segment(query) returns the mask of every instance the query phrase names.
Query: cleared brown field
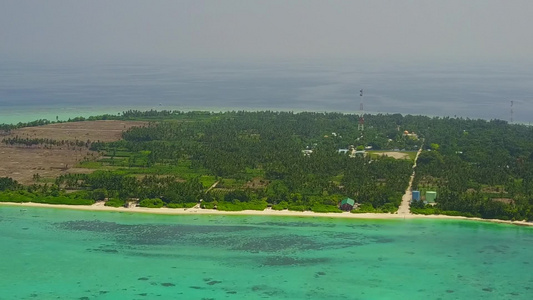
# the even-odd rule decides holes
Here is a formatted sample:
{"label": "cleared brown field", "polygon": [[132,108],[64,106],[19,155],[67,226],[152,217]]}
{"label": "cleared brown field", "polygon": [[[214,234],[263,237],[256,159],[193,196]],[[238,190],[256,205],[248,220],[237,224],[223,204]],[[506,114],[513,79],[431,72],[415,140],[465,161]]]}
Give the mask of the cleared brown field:
{"label": "cleared brown field", "polygon": [[84,141],[100,141],[107,142],[119,140],[123,131],[135,126],[142,126],[148,124],[147,122],[135,121],[130,121],[103,120],[99,121],[89,121],[79,122],[59,123],[36,127],[28,127],[15,130],[8,136],[13,136],[17,135],[21,137],[38,138],[46,138],[58,140],[68,140],[73,141],[77,140]]}
{"label": "cleared brown field", "polygon": [[[94,170],[74,168],[78,162],[88,156],[97,159],[97,153],[90,151],[86,148],[61,146],[48,149],[41,147],[7,146],[0,142],[0,177],[10,177],[24,184],[32,184],[34,174],[38,174],[42,178],[54,178],[62,174],[71,173],[88,173]],[[124,121],[87,121],[83,122],[76,122],[24,128],[15,130],[8,135],[0,138],[7,138],[15,136],[33,138],[45,138],[57,140],[82,141],[114,141],[120,139],[122,131],[134,126],[141,126],[147,124],[146,122]]]}
{"label": "cleared brown field", "polygon": [[408,159],[409,157],[410,156],[406,153],[390,151],[384,151],[378,152],[380,151],[375,151],[372,153],[379,155],[383,155],[397,159]]}
{"label": "cleared brown field", "polygon": [[69,171],[69,168],[74,167],[76,163],[91,152],[85,149],[81,151],[77,150],[59,149],[60,148],[52,149],[28,148],[22,147],[7,147],[3,144],[0,148],[0,177],[10,177],[24,184],[29,184],[33,183],[33,175],[38,173],[43,178],[49,178],[56,177]]}

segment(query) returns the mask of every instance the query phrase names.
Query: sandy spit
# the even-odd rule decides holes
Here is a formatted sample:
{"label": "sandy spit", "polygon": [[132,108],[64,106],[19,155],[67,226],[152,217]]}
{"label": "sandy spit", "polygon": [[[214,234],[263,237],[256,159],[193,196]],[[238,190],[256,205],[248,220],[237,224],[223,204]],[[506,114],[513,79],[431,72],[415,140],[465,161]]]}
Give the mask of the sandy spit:
{"label": "sandy spit", "polygon": [[0,205],[26,207],[42,207],[68,209],[75,210],[138,213],[161,214],[168,215],[220,215],[273,216],[310,217],[342,218],[353,219],[445,219],[468,220],[527,226],[533,226],[533,222],[521,221],[511,221],[492,219],[471,218],[458,216],[438,215],[395,214],[381,213],[364,213],[356,214],[348,212],[338,213],[317,213],[309,211],[300,212],[296,211],[286,211],[288,210],[279,211],[268,209],[261,211],[248,210],[242,211],[221,211],[210,209],[188,208],[152,208],[134,207],[128,208],[120,207],[118,208],[105,206],[101,203],[97,203],[92,205],[60,205],[37,203],[28,202],[26,203],[0,202]]}

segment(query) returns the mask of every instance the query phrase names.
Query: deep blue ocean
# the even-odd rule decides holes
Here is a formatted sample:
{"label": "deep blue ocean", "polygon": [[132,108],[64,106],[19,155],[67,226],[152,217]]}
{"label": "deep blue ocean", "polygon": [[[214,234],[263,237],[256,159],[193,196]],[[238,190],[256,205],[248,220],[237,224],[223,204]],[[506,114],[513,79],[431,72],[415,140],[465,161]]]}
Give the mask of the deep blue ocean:
{"label": "deep blue ocean", "polygon": [[423,65],[331,62],[306,61],[302,62],[210,62],[202,61],[145,63],[141,62],[116,63],[16,62],[2,61],[0,71],[0,123],[9,123],[32,120],[39,117],[53,119],[57,116],[61,119],[82,115],[86,116],[96,113],[117,113],[129,109],[209,110],[214,111],[243,109],[250,110],[331,111],[358,113],[360,100],[359,90],[364,89],[363,103],[366,111],[372,113],[394,113],[510,120],[511,101],[513,101],[514,121],[524,123],[533,122],[533,69],[523,66],[499,64],[490,65],[428,64]]}

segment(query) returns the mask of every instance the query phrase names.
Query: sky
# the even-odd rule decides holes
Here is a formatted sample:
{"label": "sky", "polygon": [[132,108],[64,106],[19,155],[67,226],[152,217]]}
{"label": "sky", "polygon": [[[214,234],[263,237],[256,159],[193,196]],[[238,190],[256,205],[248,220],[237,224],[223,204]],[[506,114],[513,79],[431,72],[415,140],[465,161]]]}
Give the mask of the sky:
{"label": "sky", "polygon": [[0,0],[0,60],[66,59],[83,61],[90,60],[137,59],[149,60],[184,59],[225,59],[232,60],[307,59],[395,60],[405,62],[429,61],[444,62],[508,62],[533,63],[533,17],[533,0],[468,0],[372,1],[308,0],[194,0],[190,1],[172,0],[89,0]]}

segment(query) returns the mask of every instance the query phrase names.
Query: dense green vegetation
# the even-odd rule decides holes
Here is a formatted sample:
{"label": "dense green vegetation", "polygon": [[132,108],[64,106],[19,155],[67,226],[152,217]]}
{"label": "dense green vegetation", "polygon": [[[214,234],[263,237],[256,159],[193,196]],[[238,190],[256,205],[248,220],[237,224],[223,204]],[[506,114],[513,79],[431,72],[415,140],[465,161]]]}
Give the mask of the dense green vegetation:
{"label": "dense green vegetation", "polygon": [[44,119],[34,121],[25,123],[21,122],[17,124],[0,124],[0,130],[7,132],[18,128],[29,127],[40,126],[50,124],[54,122]]}
{"label": "dense green vegetation", "polygon": [[424,136],[432,151],[425,151],[420,155],[413,189],[432,189],[438,192],[437,205],[433,207],[424,207],[419,204],[413,207],[414,213],[435,213],[515,220],[533,219],[533,128],[517,125],[510,125],[502,121],[463,120],[457,119],[434,119],[421,126],[427,126]]}
{"label": "dense green vegetation", "polygon": [[57,204],[80,205],[91,205],[95,201],[91,199],[89,193],[84,191],[80,191],[73,193],[66,193],[58,188],[57,186],[41,185],[33,185],[26,187],[24,187],[16,182],[9,178],[0,178],[0,202],[29,202],[42,203]]}
{"label": "dense green vegetation", "polygon": [[[216,207],[221,210],[263,209],[270,205],[278,209],[281,202],[285,209],[338,212],[337,203],[348,196],[377,209],[398,206],[410,173],[412,161],[381,157],[350,157],[345,153],[339,153],[338,149],[371,145],[377,149],[398,148],[414,150],[418,147],[417,141],[403,137],[396,128],[389,133],[383,132],[378,128],[369,127],[368,134],[362,135],[357,129],[357,117],[353,115],[313,113],[243,112],[214,113],[204,112],[146,112],[128,111],[119,116],[105,116],[109,118],[128,120],[158,120],[145,127],[131,129],[123,133],[123,140],[111,143],[93,142],[85,145],[106,155],[98,161],[82,161],[80,166],[98,170],[92,174],[73,174],[61,176],[54,183],[60,189],[85,191],[91,200],[110,199],[108,205],[119,206],[129,199],[139,199],[141,206],[188,207],[202,199],[204,207]],[[10,139],[3,140],[8,144],[34,144],[49,141]],[[206,192],[215,182],[217,187]],[[303,150],[310,150],[309,155],[304,155]]]}
{"label": "dense green vegetation", "polygon": [[[533,219],[533,128],[495,120],[491,121],[402,115],[366,115],[364,134],[357,130],[357,116],[336,113],[246,112],[229,112],[127,111],[118,116],[110,115],[87,118],[77,118],[70,121],[111,119],[152,121],[148,126],[132,128],[123,133],[123,139],[113,143],[81,142],[75,146],[84,146],[104,154],[99,161],[82,161],[79,166],[97,170],[91,174],[73,174],[60,176],[51,187],[64,197],[92,201],[109,199],[106,205],[120,206],[129,200],[136,200],[144,207],[192,207],[202,199],[202,207],[223,210],[263,209],[269,206],[273,209],[308,210],[324,212],[339,212],[337,205],[345,196],[354,199],[360,205],[354,212],[395,212],[408,182],[415,153],[421,146],[426,150],[420,155],[413,189],[438,191],[437,203],[434,207],[414,202],[412,212],[424,214],[434,213],[508,219]],[[0,181],[0,190],[11,195],[28,193],[48,197],[50,192],[37,191],[39,187],[22,187],[5,179]],[[406,151],[408,159],[398,160],[381,156],[372,151],[369,155],[350,155],[339,149],[366,149],[376,151]],[[4,139],[7,144],[57,143],[57,141],[22,140]],[[42,120],[37,122],[0,127],[5,130],[26,126],[35,126],[50,123]],[[78,191],[67,195],[63,190]]]}
{"label": "dense green vegetation", "polygon": [[[147,174],[170,174],[189,181],[193,179],[201,180],[203,176],[209,176],[208,185],[218,181],[218,187],[202,197],[204,207],[211,206],[223,210],[263,209],[270,205],[279,210],[279,203],[287,203],[284,209],[327,211],[338,211],[337,204],[344,197],[349,196],[361,203],[367,203],[378,210],[385,206],[384,211],[394,211],[399,204],[411,171],[412,161],[380,157],[353,157],[339,153],[338,149],[370,145],[418,149],[417,141],[402,136],[397,129],[388,136],[377,129],[369,128],[368,133],[373,139],[368,139],[357,130],[354,116],[340,114],[257,112],[231,112],[216,114],[202,113],[194,122],[170,121],[155,123],[139,128],[133,128],[125,132],[121,141],[110,143],[93,143],[92,149],[107,153],[107,158],[99,162],[118,168],[115,172],[135,172]],[[312,150],[308,155],[304,155],[303,150]],[[165,113],[162,117],[170,116]]]}

